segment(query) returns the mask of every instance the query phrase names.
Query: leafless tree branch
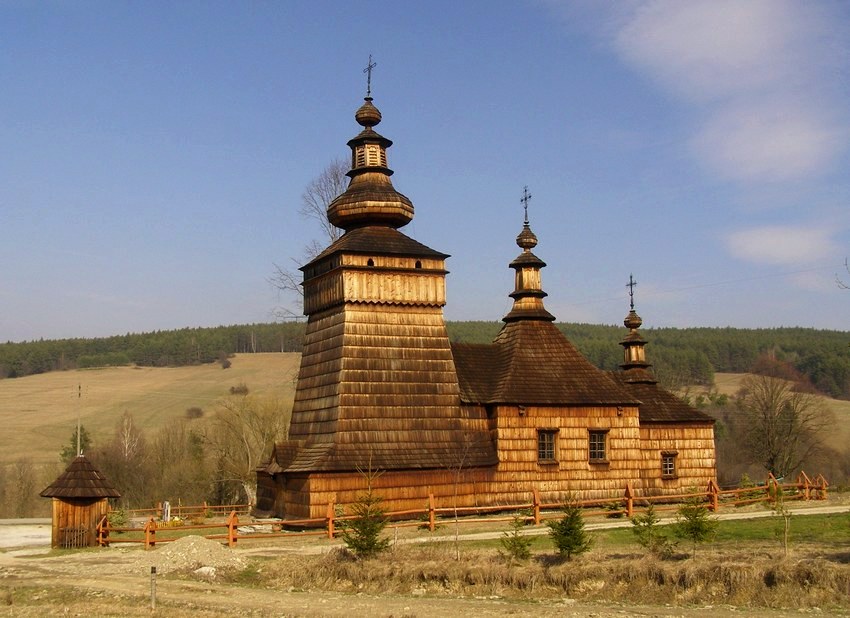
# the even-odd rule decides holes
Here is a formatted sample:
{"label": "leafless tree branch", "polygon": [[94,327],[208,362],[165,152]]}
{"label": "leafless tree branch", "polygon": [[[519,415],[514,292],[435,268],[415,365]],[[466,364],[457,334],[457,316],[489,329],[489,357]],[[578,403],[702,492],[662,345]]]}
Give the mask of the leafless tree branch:
{"label": "leafless tree branch", "polygon": [[[835,278],[838,286],[842,289],[850,289],[850,284],[840,278],[838,274],[836,274]],[[848,263],[848,258],[845,258],[844,265],[849,276],[850,274],[850,263]]]}

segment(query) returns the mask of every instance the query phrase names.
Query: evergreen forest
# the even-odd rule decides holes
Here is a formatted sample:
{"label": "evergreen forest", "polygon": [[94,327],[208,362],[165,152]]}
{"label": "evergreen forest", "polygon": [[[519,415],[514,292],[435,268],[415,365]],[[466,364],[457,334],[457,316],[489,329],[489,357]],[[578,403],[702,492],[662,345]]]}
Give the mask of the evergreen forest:
{"label": "evergreen forest", "polygon": [[[792,367],[819,392],[835,398],[850,399],[850,332],[795,327],[764,329],[713,328],[647,328],[640,331],[648,343],[647,355],[659,380],[670,389],[691,385],[711,385],[715,372],[742,373],[752,371],[761,359],[768,358]],[[80,368],[127,365],[150,366],[179,366],[223,361],[233,353],[300,352],[305,326],[304,322],[288,322],[194,328],[86,339],[43,340],[0,344],[0,378],[13,378],[52,371]],[[622,326],[558,323],[560,329],[593,364],[605,370],[615,370],[622,359],[620,342],[627,332]],[[501,322],[461,321],[446,323],[451,340],[475,343],[490,343],[501,329]]]}

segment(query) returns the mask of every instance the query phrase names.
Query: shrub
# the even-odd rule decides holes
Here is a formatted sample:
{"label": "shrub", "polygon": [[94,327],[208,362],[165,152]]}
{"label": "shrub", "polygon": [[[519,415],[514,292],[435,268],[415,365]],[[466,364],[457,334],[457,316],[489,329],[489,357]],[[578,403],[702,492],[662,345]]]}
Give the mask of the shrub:
{"label": "shrub", "polygon": [[635,515],[631,520],[633,526],[632,531],[637,538],[638,543],[652,554],[666,559],[672,555],[675,545],[663,533],[659,524],[660,520],[654,509],[654,506],[650,503],[643,515]]}
{"label": "shrub", "polygon": [[699,497],[695,497],[690,499],[677,510],[677,522],[674,527],[674,531],[677,537],[693,541],[693,556],[695,556],[697,544],[710,540],[713,536],[717,527],[717,520],[711,517],[708,510]]}
{"label": "shrub", "polygon": [[194,406],[186,409],[186,418],[191,419],[195,419],[203,417],[204,412],[202,408]]}
{"label": "shrub", "polygon": [[229,391],[231,395],[246,395],[249,393],[249,389],[245,383],[241,383],[230,387]]}
{"label": "shrub", "polygon": [[510,559],[523,560],[528,560],[531,556],[530,546],[534,540],[530,537],[521,534],[521,530],[525,527],[528,515],[527,511],[518,511],[514,516],[509,525],[510,529],[504,532],[500,541],[502,546]]}
{"label": "shrub", "polygon": [[384,509],[382,505],[383,499],[375,494],[372,488],[372,483],[381,473],[372,472],[371,468],[366,472],[360,472],[367,479],[367,490],[352,504],[353,518],[340,522],[341,536],[347,547],[358,559],[362,559],[372,557],[388,549],[390,540],[380,537],[387,523]]}
{"label": "shrub", "polygon": [[126,527],[129,521],[129,518],[125,510],[119,509],[117,510],[110,510],[107,514],[107,519],[111,527]]}
{"label": "shrub", "polygon": [[592,539],[584,529],[584,523],[580,507],[574,500],[568,500],[563,507],[563,516],[558,520],[547,522],[551,537],[560,557],[570,560],[573,554],[577,555],[588,551],[592,546]]}

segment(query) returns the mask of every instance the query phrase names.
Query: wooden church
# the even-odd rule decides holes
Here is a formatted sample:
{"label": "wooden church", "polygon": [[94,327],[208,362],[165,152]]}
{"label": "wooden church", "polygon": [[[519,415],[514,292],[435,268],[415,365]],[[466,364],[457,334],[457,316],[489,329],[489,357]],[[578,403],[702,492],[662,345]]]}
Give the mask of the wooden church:
{"label": "wooden church", "polygon": [[388,510],[421,509],[430,495],[459,506],[527,503],[536,488],[544,502],[556,502],[572,494],[586,499],[620,497],[629,483],[638,496],[680,492],[685,487],[704,486],[715,477],[714,420],[658,387],[647,361],[634,304],[627,318],[622,371],[605,373],[588,362],[554,325],[555,317],[545,309],[541,270],[546,264],[531,251],[538,244],[527,217],[516,241],[522,252],[510,265],[514,272],[513,305],[495,342],[484,345],[450,343],[444,321],[446,256],[398,231],[414,218],[413,202],[394,189],[386,153],[392,142],[375,131],[382,117],[369,95],[354,117],[363,130],[347,143],[353,153],[349,187],[328,206],[328,219],[345,233],[303,268],[304,308],[308,321],[288,440],[275,446],[267,463],[258,470],[258,510],[286,518],[323,518],[329,503],[349,505],[366,489],[365,470],[382,472],[371,484]]}

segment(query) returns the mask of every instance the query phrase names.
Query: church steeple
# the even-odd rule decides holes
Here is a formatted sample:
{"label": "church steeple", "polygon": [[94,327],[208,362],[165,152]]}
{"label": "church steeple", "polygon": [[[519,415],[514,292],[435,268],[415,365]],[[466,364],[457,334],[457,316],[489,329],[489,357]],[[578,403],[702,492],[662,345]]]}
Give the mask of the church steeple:
{"label": "church steeple", "polygon": [[523,250],[521,254],[509,264],[515,271],[515,290],[510,295],[514,300],[512,309],[502,320],[506,322],[529,319],[536,320],[554,321],[555,317],[544,308],[543,299],[547,295],[542,289],[541,275],[540,270],[547,265],[530,251],[538,244],[537,238],[530,228],[528,217],[528,203],[531,198],[526,185],[521,199],[525,212],[523,228],[516,240],[517,245]]}
{"label": "church steeple", "polygon": [[624,321],[624,325],[629,329],[629,333],[620,343],[624,349],[624,361],[620,366],[627,374],[627,381],[632,382],[657,383],[650,369],[651,364],[646,361],[645,347],[647,342],[642,337],[638,330],[642,324],[642,320],[635,310],[634,305],[634,289],[637,283],[631,273],[628,285],[630,300],[630,310]]}
{"label": "church steeple", "polygon": [[382,117],[371,96],[371,69],[375,66],[370,57],[369,64],[364,72],[368,71],[367,93],[362,106],[355,112],[355,120],[363,127],[362,131],[347,143],[352,152],[351,170],[347,174],[351,179],[349,187],[328,206],[328,219],[332,224],[347,231],[359,227],[375,225],[399,228],[412,221],[414,210],[412,202],[405,196],[395,190],[390,179],[393,172],[387,165],[387,150],[393,142],[377,133],[373,128],[381,122]]}

